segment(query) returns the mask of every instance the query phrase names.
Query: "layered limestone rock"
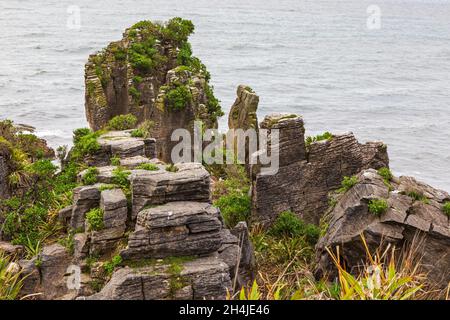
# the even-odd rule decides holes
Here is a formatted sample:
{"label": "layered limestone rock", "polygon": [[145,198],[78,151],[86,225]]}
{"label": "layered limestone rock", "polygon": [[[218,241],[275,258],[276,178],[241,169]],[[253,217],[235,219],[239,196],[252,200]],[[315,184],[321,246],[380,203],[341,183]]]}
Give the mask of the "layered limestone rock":
{"label": "layered limestone rock", "polygon": [[251,88],[247,86],[243,85],[239,85],[237,91],[237,97],[235,101],[230,110],[228,121],[228,125],[229,129],[238,129],[240,128],[246,130],[252,128],[256,130],[258,129],[258,125],[257,116],[256,112],[258,107],[259,102],[259,98]]}
{"label": "layered limestone rock", "polygon": [[145,206],[156,205],[176,201],[191,201],[210,202],[210,176],[207,170],[199,163],[185,163],[174,166],[173,172],[165,170],[151,171],[140,170],[139,172],[133,171],[130,177],[131,181],[133,197],[132,195],[133,209],[132,218],[135,219],[137,215]]}
{"label": "layered limestone rock", "polygon": [[121,252],[121,256],[126,260],[136,259],[157,258],[163,258],[173,256],[198,256],[212,253],[218,250],[223,242],[220,233],[222,226],[219,210],[208,203],[179,201],[180,202],[170,202],[166,204],[152,208],[141,210],[138,215],[135,231],[130,234],[128,241],[128,248]]}
{"label": "layered limestone rock", "polygon": [[225,299],[227,292],[231,289],[231,284],[227,265],[218,259],[213,257],[208,257],[190,261],[170,264],[154,261],[148,261],[149,266],[135,267],[126,267],[116,271],[106,286],[97,294],[79,299],[98,300],[159,300],[166,299],[201,300],[206,299],[210,300]]}
{"label": "layered limestone rock", "polygon": [[83,160],[90,166],[108,166],[110,163],[113,157],[121,159],[131,159],[139,157],[144,157],[148,159],[152,159],[156,157],[156,140],[152,138],[148,138],[132,137],[131,134],[132,130],[125,130],[123,131],[109,131],[99,136],[97,140],[100,146],[100,150],[86,158]]}
{"label": "layered limestone rock", "polygon": [[278,149],[280,166],[277,174],[267,175],[262,175],[255,170],[252,180],[252,215],[254,220],[270,223],[282,212],[289,210],[297,214],[307,222],[318,224],[321,217],[328,207],[328,193],[339,188],[344,176],[352,176],[367,168],[374,168],[389,167],[389,162],[386,147],[382,142],[370,142],[362,145],[356,140],[353,134],[334,135],[328,140],[312,142],[308,147],[305,143],[303,119],[299,116],[286,114],[268,115],[261,124],[261,128],[267,129],[270,135],[273,130],[277,129],[279,133],[279,140]]}
{"label": "layered limestone rock", "polygon": [[[74,190],[74,203],[71,207],[63,209],[60,213],[60,221],[67,221],[70,230],[77,232],[74,247],[76,260],[84,259],[87,254],[96,255],[103,255],[114,250],[119,242],[123,239],[127,227],[128,215],[128,204],[126,196],[121,189],[111,189],[111,185],[107,185],[99,183],[91,186],[83,186],[79,187]],[[89,211],[98,207],[102,213],[102,228],[98,230],[91,230],[86,215]],[[70,211],[70,219],[64,218],[69,216]],[[101,190],[106,187],[110,189]]]}
{"label": "layered limestone rock", "polygon": [[[243,130],[244,132],[250,129],[255,130],[255,137],[258,142],[258,131],[259,131],[256,111],[259,103],[259,97],[249,86],[239,85],[237,91],[237,97],[230,110],[228,121],[229,131],[227,135],[227,139],[233,139],[234,152],[237,153],[239,134],[240,134],[238,130]],[[251,157],[246,150],[245,159],[247,171],[250,172],[249,158]],[[249,141],[245,141],[245,150],[249,149]]]}
{"label": "layered limestone rock", "polygon": [[[89,267],[89,274],[83,273],[84,278],[82,286],[74,296],[71,292],[65,298],[73,298],[77,296],[85,296],[89,299],[162,299],[168,298],[183,299],[223,298],[227,291],[232,289],[230,278],[237,288],[251,282],[255,275],[255,267],[253,250],[248,237],[248,230],[245,224],[230,231],[225,229],[219,210],[210,204],[210,175],[200,163],[186,163],[167,166],[157,159],[149,159],[144,156],[132,156],[116,160],[128,166],[126,176],[130,184],[131,201],[127,201],[124,192],[115,185],[118,166],[96,167],[96,184],[78,187],[74,191],[74,200],[73,205],[60,211],[59,215],[60,221],[68,221],[69,228],[78,232],[73,237],[73,261],[85,269],[88,258],[101,257],[105,259],[118,252],[124,262],[113,274],[111,279],[104,274],[102,262],[95,263]],[[98,207],[102,214],[102,228],[91,230],[87,213]],[[144,283],[154,284],[153,290],[147,289],[145,295],[137,297],[129,285],[139,279]],[[188,262],[183,268],[183,272],[174,278],[170,273],[173,268],[170,261],[181,259]],[[93,295],[88,286],[93,282],[108,282],[101,292]],[[177,284],[175,290],[173,281],[181,277],[186,285]],[[77,177],[81,183],[88,171],[84,170]],[[141,164],[154,164],[146,169]],[[132,270],[123,266],[134,265]],[[146,267],[151,262],[151,268]]]}
{"label": "layered limestone rock", "polygon": [[85,68],[86,95],[85,100],[86,116],[91,128],[95,130],[103,128],[112,117],[122,114],[134,114],[140,123],[146,120],[152,121],[154,125],[151,136],[157,139],[157,156],[165,162],[170,162],[170,152],[174,144],[170,138],[174,129],[183,128],[193,131],[193,120],[202,120],[207,128],[217,127],[217,117],[223,115],[218,101],[214,96],[212,88],[209,84],[209,74],[199,59],[192,56],[192,51],[187,39],[195,28],[190,21],[175,18],[163,24],[146,21],[138,23],[125,31],[122,40],[112,43],[102,51],[90,56]]}
{"label": "layered limestone rock", "polygon": [[[431,282],[444,289],[450,281],[450,226],[449,217],[445,215],[442,208],[444,203],[450,200],[450,195],[443,191],[435,189],[410,177],[401,177],[388,183],[374,170],[370,169],[362,172],[358,175],[358,183],[341,196],[330,216],[329,226],[326,235],[317,244],[318,275],[335,274],[335,269],[330,256],[326,249],[327,247],[335,252],[335,247],[340,246],[340,255],[348,269],[356,272],[357,266],[366,261],[366,254],[360,235],[362,234],[372,252],[381,245],[385,247],[389,244],[403,250],[409,248],[415,252],[414,256],[420,264]],[[388,205],[387,210],[377,215],[369,210],[369,201],[384,199]]]}

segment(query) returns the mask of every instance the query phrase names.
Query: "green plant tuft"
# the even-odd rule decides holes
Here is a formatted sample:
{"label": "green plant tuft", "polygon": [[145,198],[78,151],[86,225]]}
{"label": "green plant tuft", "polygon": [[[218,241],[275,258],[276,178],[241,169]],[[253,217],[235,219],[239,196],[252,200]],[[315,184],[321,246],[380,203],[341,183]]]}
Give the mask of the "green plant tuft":
{"label": "green plant tuft", "polygon": [[166,171],[174,173],[179,171],[179,169],[176,165],[172,164],[168,164],[170,165],[167,165],[165,169]]}
{"label": "green plant tuft", "polygon": [[415,201],[420,201],[424,203],[425,204],[429,204],[429,200],[422,192],[413,190],[414,191],[410,191],[406,192],[406,195],[413,199]]}
{"label": "green plant tuft", "polygon": [[390,169],[386,167],[382,167],[377,171],[380,176],[386,181],[391,181],[393,177],[393,175]]}
{"label": "green plant tuft", "polygon": [[340,188],[336,191],[339,193],[344,193],[351,189],[352,187],[358,183],[358,177],[356,176],[352,176],[350,177],[346,176],[343,179],[342,183],[341,181],[341,188]]}
{"label": "green plant tuft", "polygon": [[139,138],[143,138],[145,135],[145,133],[143,129],[139,128],[138,129],[134,129],[136,130],[131,131],[130,135],[132,136],[130,137]]}
{"label": "green plant tuft", "polygon": [[388,205],[387,201],[384,199],[373,199],[369,201],[368,208],[369,212],[377,216],[381,216],[383,214],[387,211],[389,206]]}
{"label": "green plant tuft", "polygon": [[122,262],[123,261],[121,256],[119,255],[115,255],[112,259],[104,264],[103,267],[108,276],[111,276],[115,268],[119,266]]}
{"label": "green plant tuft", "polygon": [[110,158],[110,162],[112,166],[120,166],[120,157],[116,156]]}
{"label": "green plant tuft", "polygon": [[122,188],[129,188],[130,184],[130,182],[128,179],[128,178],[131,173],[132,172],[122,169],[124,168],[119,167],[115,169],[114,169],[112,173],[112,182]]}
{"label": "green plant tuft", "polygon": [[98,231],[103,229],[104,228],[103,215],[104,215],[103,211],[99,208],[94,208],[89,211],[86,215],[86,219],[89,225],[89,230],[92,231]]}
{"label": "green plant tuft", "polygon": [[307,137],[306,142],[305,142],[307,147],[308,147],[313,143],[315,142],[327,140],[328,141],[332,139],[333,137],[333,135],[329,132],[325,132],[325,133],[317,135],[318,136],[311,136]]}
{"label": "green plant tuft", "polygon": [[226,225],[231,228],[235,226],[238,222],[243,221],[248,221],[250,217],[251,209],[251,199],[248,193],[232,192],[232,193],[222,196],[214,202],[214,205],[219,208],[224,219]]}
{"label": "green plant tuft", "polygon": [[86,171],[82,178],[82,183],[85,185],[92,185],[96,183],[97,183],[97,179],[99,172],[97,168],[95,167],[89,167]]}
{"label": "green plant tuft", "polygon": [[179,85],[169,91],[166,95],[167,103],[170,109],[176,111],[183,110],[191,103],[192,99],[192,94],[189,88],[185,85]]}
{"label": "green plant tuft", "polygon": [[126,130],[135,128],[135,127],[137,123],[137,117],[131,114],[127,114],[125,115],[119,115],[114,117],[108,122],[107,129],[112,130]]}
{"label": "green plant tuft", "polygon": [[320,229],[316,226],[311,224],[307,224],[291,211],[285,211],[280,213],[275,221],[269,230],[269,234],[275,236],[300,237],[305,236],[308,243],[314,244],[318,241],[320,234]]}

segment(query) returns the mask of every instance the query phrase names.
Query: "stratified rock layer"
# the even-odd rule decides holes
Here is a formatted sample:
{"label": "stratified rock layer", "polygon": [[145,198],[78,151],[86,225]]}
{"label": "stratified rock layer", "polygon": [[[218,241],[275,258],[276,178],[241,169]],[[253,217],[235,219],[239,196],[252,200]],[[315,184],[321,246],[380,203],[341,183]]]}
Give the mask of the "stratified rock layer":
{"label": "stratified rock layer", "polygon": [[261,128],[268,129],[270,134],[275,129],[279,130],[279,143],[278,147],[280,168],[277,173],[268,175],[256,174],[253,178],[252,187],[253,218],[258,221],[269,222],[274,220],[281,212],[290,210],[297,214],[307,222],[318,224],[321,217],[328,207],[328,193],[339,188],[344,176],[352,176],[367,168],[375,168],[388,167],[389,163],[386,146],[379,142],[359,143],[352,134],[335,135],[329,140],[314,142],[307,148],[305,142],[303,120],[296,115],[268,115],[261,124]]}
{"label": "stratified rock layer", "polygon": [[210,202],[210,175],[202,165],[197,163],[176,164],[176,172],[171,172],[164,169],[156,171],[146,171],[142,170],[131,175],[133,198],[133,220],[137,215],[145,206],[162,204],[175,201],[191,201]]}
{"label": "stratified rock layer", "polygon": [[[366,254],[360,236],[362,234],[371,250],[375,250],[381,244],[385,246],[389,243],[399,249],[411,247],[416,251],[415,257],[428,275],[429,279],[435,284],[443,288],[447,286],[450,280],[450,226],[449,217],[445,215],[442,209],[443,203],[450,200],[450,195],[443,191],[435,189],[410,177],[401,177],[390,182],[392,191],[375,170],[366,170],[358,175],[359,182],[341,197],[332,212],[327,233],[317,244],[318,275],[326,274],[335,275],[335,269],[330,256],[325,248],[334,250],[336,246],[340,246],[340,255],[348,269],[355,271],[357,266],[366,260]],[[368,203],[373,199],[385,199],[388,204],[388,210],[379,216],[369,212]],[[419,195],[419,200],[415,199]]]}
{"label": "stratified rock layer", "polygon": [[220,219],[220,212],[208,203],[180,201],[182,202],[170,202],[164,205],[148,209],[142,210],[138,216],[135,230],[129,237],[128,248],[120,253],[124,259],[130,259],[161,258],[173,256],[185,256],[202,255],[212,253],[218,250],[221,244],[220,230],[222,229],[222,223]]}
{"label": "stratified rock layer", "polygon": [[136,268],[125,267],[115,272],[112,278],[104,288],[97,294],[91,296],[83,299],[96,300],[157,300],[166,299],[201,300],[206,299],[210,300],[225,299],[227,292],[231,288],[231,284],[228,271],[228,266],[216,258],[212,257],[208,257],[182,263],[179,271],[175,272],[171,270],[169,265],[156,263],[153,265]]}

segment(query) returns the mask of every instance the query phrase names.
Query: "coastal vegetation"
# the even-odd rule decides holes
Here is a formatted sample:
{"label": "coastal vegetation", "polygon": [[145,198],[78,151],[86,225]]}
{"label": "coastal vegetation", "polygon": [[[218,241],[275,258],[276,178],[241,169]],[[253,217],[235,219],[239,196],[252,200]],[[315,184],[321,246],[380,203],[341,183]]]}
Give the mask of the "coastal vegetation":
{"label": "coastal vegetation", "polygon": [[339,193],[344,193],[351,189],[352,187],[358,183],[358,179],[357,176],[350,176],[352,177],[345,176],[342,181],[341,184],[341,188],[340,188],[336,191]]}
{"label": "coastal vegetation", "polygon": [[[122,266],[134,272],[127,280],[139,279],[137,286],[143,286],[145,277],[157,277],[152,285],[162,285],[156,292],[167,290],[166,298],[194,297],[199,276],[208,277],[206,283],[220,280],[220,288],[226,287],[225,282],[231,283],[227,298],[241,300],[282,299],[423,299],[444,296],[428,283],[413,245],[406,247],[407,239],[402,239],[402,249],[380,243],[378,248],[361,236],[360,244],[357,236],[388,226],[368,224],[366,230],[356,223],[357,232],[346,245],[346,253],[332,236],[342,233],[339,222],[351,224],[352,216],[378,222],[380,216],[387,217],[396,192],[388,192],[385,198],[374,198],[374,192],[359,181],[359,172],[367,170],[392,191],[398,184],[383,157],[376,157],[376,169],[361,163],[364,158],[359,149],[344,163],[350,151],[336,152],[333,143],[339,140],[329,132],[304,139],[302,123],[297,115],[279,115],[267,120],[270,128],[281,120],[287,129],[286,146],[293,141],[304,148],[280,171],[281,181],[263,181],[261,189],[253,168],[238,164],[214,165],[187,164],[179,165],[161,160],[153,161],[160,153],[150,149],[153,131],[163,127],[169,131],[171,123],[158,123],[137,117],[136,108],[129,113],[112,116],[94,130],[83,128],[73,130],[73,148],[58,148],[59,166],[53,162],[54,155],[46,143],[31,133],[25,133],[9,121],[0,121],[0,156],[7,161],[7,188],[1,191],[8,196],[0,200],[0,238],[24,249],[23,258],[30,260],[41,278],[45,248],[57,244],[64,259],[80,258],[91,289],[98,293]],[[164,24],[141,20],[126,31],[126,41],[113,43],[90,60],[87,69],[92,68],[104,89],[110,84],[113,66],[131,66],[126,93],[134,99],[134,108],[145,100],[144,87],[159,77],[173,76],[172,80],[156,89],[163,106],[158,112],[168,117],[195,109],[205,109],[214,121],[223,114],[219,102],[214,96],[209,73],[199,59],[194,56],[188,38],[195,30],[190,20],[175,18]],[[0,299],[17,299],[24,280],[16,257],[0,252]],[[450,217],[450,202],[442,198],[438,201],[422,189],[412,187],[402,192],[423,207],[439,204],[439,219],[442,213]],[[330,166],[339,163],[331,175],[319,164],[320,170],[310,171],[314,164],[304,153],[312,152],[318,141],[329,141],[322,146],[331,146],[332,157],[323,162]],[[255,260],[255,266],[245,266],[255,273],[247,283],[238,283],[236,268],[245,249],[248,260]],[[99,84],[90,79],[86,83],[88,103],[97,93]],[[255,189],[266,197],[279,197],[257,207]],[[357,269],[343,253],[359,254]],[[227,259],[226,252],[229,248],[234,261],[218,264],[216,256]],[[329,259],[326,271],[318,268],[324,251]],[[185,266],[212,255],[213,259],[190,267],[191,276]],[[272,211],[260,220],[252,213],[262,209]],[[255,99],[255,90],[245,85],[246,94]],[[314,183],[305,186],[299,177],[309,177]],[[210,263],[215,267],[202,274],[198,269],[207,268]],[[144,294],[131,285],[132,294]],[[189,113],[188,119],[197,119],[198,114]],[[349,146],[360,145],[349,137]],[[298,199],[288,198],[289,193],[297,193]],[[379,187],[380,183],[372,183],[369,188]],[[54,247],[49,254],[60,254]],[[412,214],[410,208],[405,210],[405,216]],[[120,283],[120,278],[109,285]]]}

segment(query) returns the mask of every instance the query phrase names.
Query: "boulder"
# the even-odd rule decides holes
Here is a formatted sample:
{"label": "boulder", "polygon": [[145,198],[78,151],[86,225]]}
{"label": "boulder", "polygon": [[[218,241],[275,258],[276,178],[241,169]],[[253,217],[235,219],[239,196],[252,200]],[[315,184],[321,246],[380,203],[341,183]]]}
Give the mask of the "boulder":
{"label": "boulder", "polygon": [[130,177],[132,190],[132,218],[135,219],[137,215],[145,206],[162,204],[175,201],[191,201],[210,202],[210,175],[202,165],[198,163],[184,163],[175,165],[178,171],[174,172],[170,172],[164,169],[156,171],[149,171],[143,170],[133,171]]}
{"label": "boulder", "polygon": [[66,272],[71,262],[71,258],[66,249],[62,246],[58,244],[51,244],[53,245],[44,246],[39,256],[39,267],[37,267],[37,260],[36,258],[29,260],[20,260],[19,263],[22,269],[22,274],[24,278],[23,286],[20,292],[21,297],[28,295],[35,299],[44,300],[51,300],[56,299],[69,293],[69,290],[67,285]]}
{"label": "boulder", "polygon": [[252,128],[256,130],[258,129],[258,124],[256,111],[259,103],[259,96],[256,95],[250,87],[243,85],[239,85],[237,91],[237,97],[235,101],[230,110],[228,121],[228,125],[230,129],[242,129],[246,130]]}
{"label": "boulder", "polygon": [[201,300],[206,299],[210,300],[225,299],[227,291],[231,289],[231,285],[227,265],[216,258],[212,257],[206,257],[190,261],[184,262],[177,266],[176,268],[162,261],[160,263],[155,262],[150,265],[137,268],[133,268],[127,267],[116,270],[111,279],[99,293],[88,297],[80,298],[90,300],[157,300],[166,299]]}
{"label": "boulder", "polygon": [[97,231],[91,231],[89,234],[89,251],[90,255],[94,256],[98,256],[110,253],[115,249],[119,241],[123,239],[126,229],[125,225],[115,227],[107,228]]}
{"label": "boulder", "polygon": [[[362,171],[358,176],[358,183],[354,186],[341,197],[330,214],[329,226],[325,236],[321,238],[317,246],[317,259],[318,263],[316,272],[318,276],[326,274],[333,276],[336,271],[326,248],[333,250],[339,245],[341,257],[349,269],[353,271],[357,270],[357,266],[367,258],[360,236],[364,235],[371,252],[380,246],[384,247],[389,244],[396,247],[400,251],[412,247],[420,261],[421,266],[428,275],[428,279],[435,285],[442,288],[446,287],[450,281],[450,221],[441,208],[444,202],[450,200],[450,195],[443,191],[435,189],[410,177],[401,177],[395,180],[388,185],[374,169]],[[388,205],[387,211],[378,216],[369,211],[368,204],[372,199],[385,199]]]}
{"label": "boulder", "polygon": [[228,229],[223,229],[221,233],[222,239],[222,246],[218,249],[219,257],[229,266],[230,278],[232,279],[233,289],[238,290],[244,286],[251,285],[256,276],[257,266],[253,246],[249,237],[247,225],[245,222],[239,222],[231,231]]}
{"label": "boulder", "polygon": [[7,254],[8,255],[13,256],[17,258],[21,256],[23,254],[24,248],[22,245],[14,245],[9,242],[1,241],[0,242],[0,253],[3,252]]}
{"label": "boulder", "polygon": [[40,292],[38,287],[40,283],[40,274],[39,270],[36,265],[36,258],[28,260],[19,260],[18,263],[21,268],[22,287],[19,293],[18,297],[22,298],[27,296],[31,299],[38,299],[42,298],[42,293]]}
{"label": "boulder", "polygon": [[200,202],[196,202],[178,201],[180,202],[170,202],[164,205],[142,210],[138,215],[135,230],[128,238],[128,247],[120,253],[125,260],[131,260],[151,258],[161,258],[173,256],[195,256],[213,253],[219,249],[222,241],[220,233],[222,226],[219,210],[207,203]]}
{"label": "boulder", "polygon": [[58,220],[61,224],[63,226],[66,228],[70,225],[70,221],[72,216],[73,206],[71,205],[61,209],[58,213]]}
{"label": "boulder", "polygon": [[339,135],[335,135],[329,140],[314,142],[307,147],[305,143],[303,120],[296,115],[268,115],[261,124],[261,128],[267,129],[270,135],[274,129],[279,130],[279,140],[278,149],[280,168],[275,174],[261,174],[258,167],[253,169],[252,184],[252,216],[254,220],[265,223],[271,223],[281,212],[289,210],[297,214],[308,223],[318,224],[321,217],[328,207],[328,194],[339,188],[344,176],[352,176],[367,168],[389,167],[388,157],[385,145],[380,142],[369,142],[365,144],[360,144],[351,133]]}
{"label": "boulder", "polygon": [[89,253],[89,242],[88,235],[85,233],[76,233],[73,237],[74,247],[74,251],[73,256],[75,261],[79,262],[81,261],[87,257]]}

